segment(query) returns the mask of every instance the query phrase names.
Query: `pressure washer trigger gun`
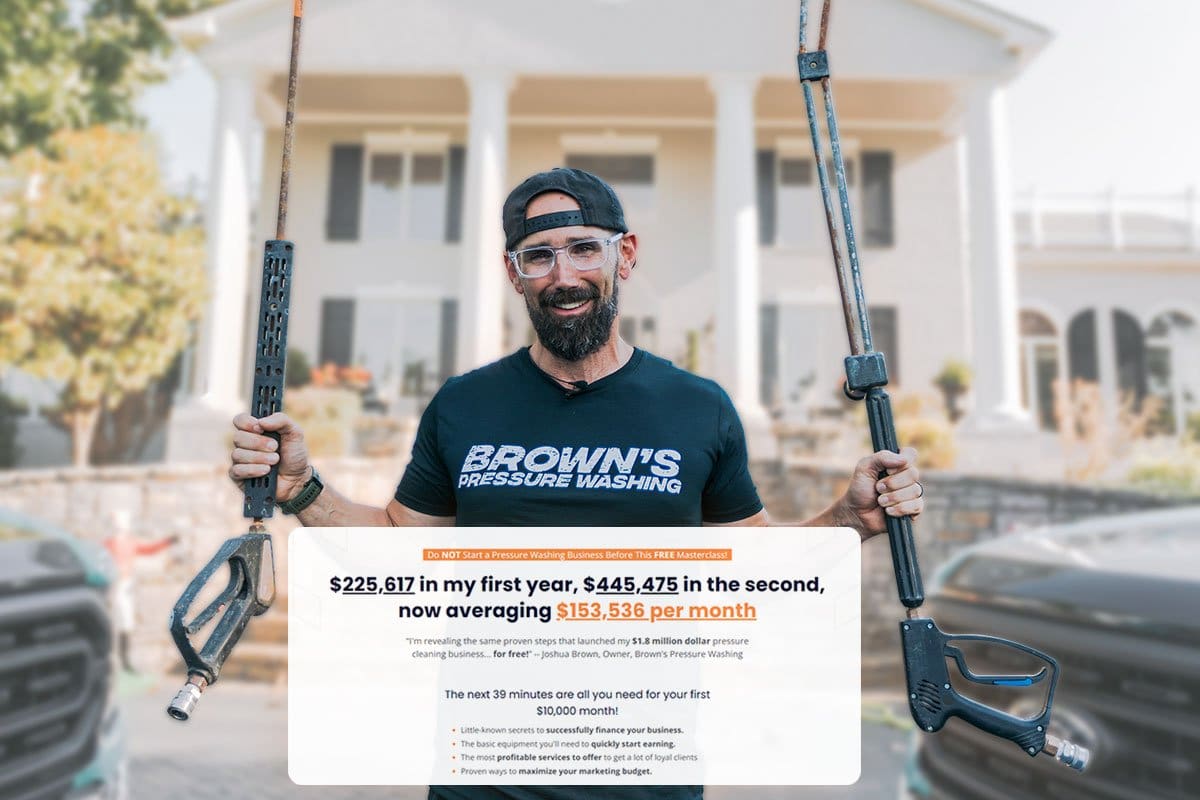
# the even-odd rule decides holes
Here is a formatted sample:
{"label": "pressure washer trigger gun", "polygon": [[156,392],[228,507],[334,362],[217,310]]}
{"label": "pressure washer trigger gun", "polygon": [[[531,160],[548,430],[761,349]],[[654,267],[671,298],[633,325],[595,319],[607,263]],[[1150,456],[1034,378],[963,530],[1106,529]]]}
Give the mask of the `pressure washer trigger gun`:
{"label": "pressure washer trigger gun", "polygon": [[[1071,768],[1083,772],[1091,755],[1087,749],[1047,734],[1059,671],[1057,661],[1049,655],[1020,643],[998,637],[974,634],[947,634],[938,629],[932,619],[915,617],[902,622],[900,626],[910,707],[915,721],[925,732],[939,731],[952,715],[992,735],[1012,741],[1030,756],[1045,752]],[[965,680],[982,685],[1018,687],[1037,685],[1050,678],[1042,711],[1033,717],[1025,718],[1006,713],[959,694],[951,684],[947,661],[952,658]],[[977,641],[1013,648],[1041,660],[1047,665],[1034,674],[1016,675],[983,675],[974,673],[968,666],[961,648],[952,645],[956,641]]]}
{"label": "pressure washer trigger gun", "polygon": [[[188,585],[173,608],[170,620],[170,634],[184,659],[189,679],[169,705],[167,714],[180,721],[188,720],[205,688],[217,681],[223,664],[240,638],[251,618],[266,612],[275,598],[273,549],[270,535],[252,530],[248,534],[228,539],[209,562]],[[191,607],[217,572],[227,564],[229,569],[229,581],[220,594],[189,622],[185,618]],[[206,641],[197,649],[191,638],[223,612]]]}

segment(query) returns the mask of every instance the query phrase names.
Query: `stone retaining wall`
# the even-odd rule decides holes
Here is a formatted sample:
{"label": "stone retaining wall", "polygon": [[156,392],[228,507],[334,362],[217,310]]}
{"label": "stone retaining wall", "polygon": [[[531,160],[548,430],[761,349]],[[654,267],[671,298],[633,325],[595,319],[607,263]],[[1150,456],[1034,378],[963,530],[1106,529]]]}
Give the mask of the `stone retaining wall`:
{"label": "stone retaining wall", "polygon": [[[111,514],[122,509],[131,515],[134,535],[148,540],[178,534],[181,542],[164,554],[142,559],[138,567],[139,628],[135,640],[135,658],[143,669],[162,669],[178,661],[164,624],[173,603],[184,586],[226,538],[245,532],[247,522],[240,517],[241,497],[220,466],[156,466],[37,470],[0,472],[0,505],[51,521],[83,540],[99,543],[111,532]],[[924,477],[928,506],[917,527],[918,549],[926,581],[954,551],[965,545],[1003,535],[1019,527],[1167,506],[1171,501],[1136,493],[1107,491],[1071,486],[933,473]],[[754,472],[766,505],[776,520],[800,520],[818,512],[844,490],[848,469],[817,463],[786,466],[771,463],[755,465]],[[863,608],[864,661],[899,659],[896,623],[904,613],[897,598],[887,541],[882,536],[865,545]],[[404,459],[346,459],[317,462],[322,474],[343,493],[361,502],[383,506],[390,499],[404,465]],[[268,524],[275,537],[278,584],[286,587],[286,535],[295,525],[294,517],[278,516]]]}

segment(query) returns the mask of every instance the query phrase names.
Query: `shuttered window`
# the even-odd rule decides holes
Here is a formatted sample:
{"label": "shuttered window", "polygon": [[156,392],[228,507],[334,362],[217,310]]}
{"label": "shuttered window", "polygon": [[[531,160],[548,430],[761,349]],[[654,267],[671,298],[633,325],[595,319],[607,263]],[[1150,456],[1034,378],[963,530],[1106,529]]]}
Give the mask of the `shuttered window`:
{"label": "shuttered window", "polygon": [[897,385],[901,382],[900,373],[897,311],[895,307],[885,306],[869,306],[868,313],[873,347],[875,351],[884,353],[889,383]]}
{"label": "shuttered window", "polygon": [[371,153],[368,160],[367,181],[364,195],[363,238],[369,241],[398,239],[400,235],[400,222],[403,206],[403,192],[405,168],[405,160],[402,154],[390,153]]}
{"label": "shuttered window", "polygon": [[790,155],[776,159],[777,171],[776,206],[779,216],[775,244],[803,248],[813,248],[819,246],[823,238],[821,232],[824,227],[824,213],[821,203],[813,161],[810,157]]}
{"label": "shuttered window", "polygon": [[633,228],[652,218],[656,208],[655,183],[655,156],[648,154],[589,154],[567,153],[565,157],[566,166],[593,173],[608,182],[616,192],[622,203],[627,221]]}
{"label": "shuttered window", "polygon": [[[331,241],[357,241],[363,238],[378,239],[403,238],[453,243],[461,241],[465,147],[453,146],[445,153],[373,152],[368,165],[364,146],[359,144],[337,144],[332,147],[325,236]],[[370,174],[364,175],[367,166]]]}
{"label": "shuttered window", "polygon": [[443,241],[445,237],[447,201],[447,181],[446,158],[445,153],[431,154],[420,153],[412,155],[412,175],[409,190],[409,206],[408,231],[410,239],[425,241]]}
{"label": "shuttered window", "polygon": [[[826,239],[823,207],[811,155],[781,155],[771,150],[759,150],[756,154],[756,174],[760,245],[769,246],[818,247]],[[894,245],[893,180],[893,155],[885,151],[865,151],[855,156],[845,156],[846,176],[859,244],[863,247],[889,247]],[[835,208],[839,205],[832,161],[826,161]]]}
{"label": "shuttered window", "polygon": [[861,158],[862,162],[863,183],[861,191],[863,222],[862,243],[868,247],[890,247],[894,245],[893,206],[893,190],[892,186],[893,160],[892,152],[862,152]]}
{"label": "shuttered window", "polygon": [[354,299],[336,298],[325,298],[322,302],[320,325],[320,338],[318,356],[318,362],[322,365],[331,363],[341,366],[347,366],[352,364],[355,303]]}
{"label": "shuttered window", "polygon": [[332,149],[326,224],[326,238],[331,241],[356,241],[359,237],[360,208],[362,192],[363,164],[363,146],[358,144],[337,144]]}

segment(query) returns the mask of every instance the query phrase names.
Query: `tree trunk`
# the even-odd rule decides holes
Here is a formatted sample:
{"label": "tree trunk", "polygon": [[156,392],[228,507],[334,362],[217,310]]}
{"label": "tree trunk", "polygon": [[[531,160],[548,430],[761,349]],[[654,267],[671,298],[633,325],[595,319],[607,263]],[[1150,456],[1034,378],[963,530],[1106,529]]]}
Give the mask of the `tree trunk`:
{"label": "tree trunk", "polygon": [[66,415],[70,426],[72,442],[73,462],[74,467],[85,467],[89,465],[89,458],[97,421],[99,416],[99,406],[71,411]]}

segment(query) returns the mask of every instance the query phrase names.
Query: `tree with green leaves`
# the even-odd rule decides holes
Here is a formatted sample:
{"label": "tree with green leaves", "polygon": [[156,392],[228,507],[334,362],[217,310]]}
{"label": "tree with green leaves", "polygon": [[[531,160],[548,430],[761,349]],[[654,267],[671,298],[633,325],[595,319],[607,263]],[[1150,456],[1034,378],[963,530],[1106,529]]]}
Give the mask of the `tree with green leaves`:
{"label": "tree with green leaves", "polygon": [[62,384],[56,421],[71,432],[74,465],[87,465],[96,423],[102,407],[113,408],[129,393],[140,391],[164,374],[189,341],[191,324],[201,314],[204,288],[203,237],[192,203],[165,191],[154,156],[140,135],[97,127],[82,131],[61,131],[48,139],[43,149],[28,148],[9,162],[15,179],[0,203],[0,368],[13,367]]}
{"label": "tree with green leaves", "polygon": [[30,146],[40,147],[59,129],[83,129],[98,124],[132,125],[138,121],[134,104],[139,91],[147,84],[165,78],[165,59],[174,46],[164,23],[170,18],[196,12],[222,0],[0,0],[0,157],[8,157]]}

